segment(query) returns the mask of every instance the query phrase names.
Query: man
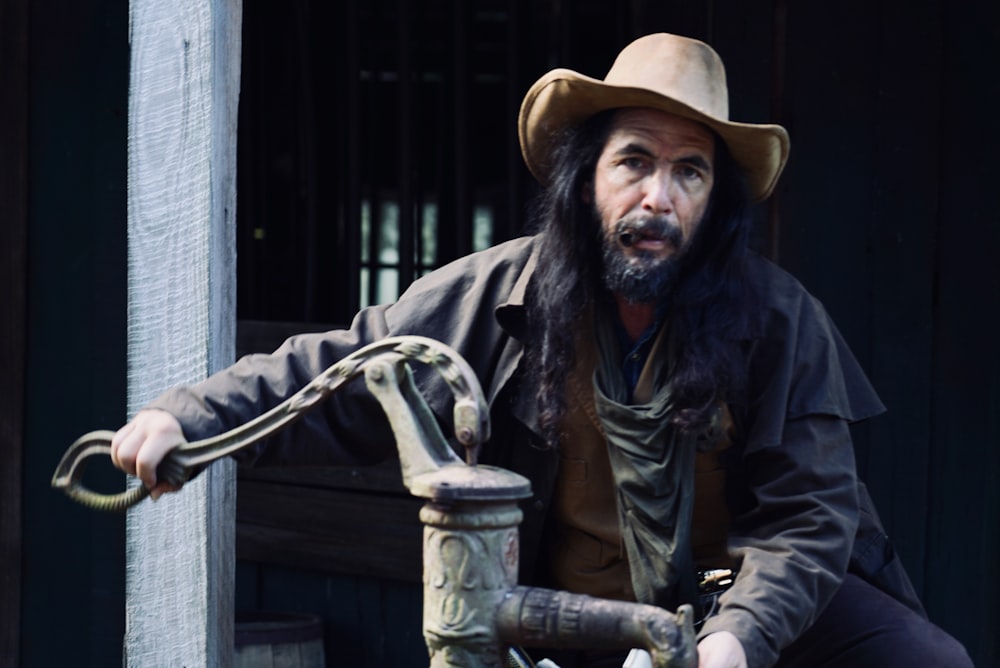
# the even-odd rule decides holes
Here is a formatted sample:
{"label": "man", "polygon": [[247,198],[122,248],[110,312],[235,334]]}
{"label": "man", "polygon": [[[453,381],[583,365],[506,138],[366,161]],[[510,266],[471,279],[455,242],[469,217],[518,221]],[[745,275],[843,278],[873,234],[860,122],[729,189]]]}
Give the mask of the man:
{"label": "man", "polygon": [[[684,602],[700,605],[699,660],[703,668],[747,666],[969,666],[962,646],[927,621],[856,477],[848,424],[881,413],[882,405],[822,308],[794,279],[747,250],[749,203],[770,196],[788,156],[788,135],[780,126],[730,122],[724,68],[712,48],[695,40],[660,33],[641,38],[624,49],[602,82],[564,69],[548,73],[531,87],[522,106],[518,128],[525,162],[543,185],[537,234],[464,258],[414,283],[396,304],[363,310],[348,330],[292,338],[271,356],[252,356],[194,387],[172,389],[118,432],[112,446],[115,463],[160,494],[154,468],[172,446],[238,426],[289,396],[326,367],[373,339],[413,333],[440,339],[463,355],[477,373],[490,404],[494,433],[480,459],[527,475],[534,489],[522,526],[522,580],[569,590],[674,607]],[[362,388],[341,394],[248,457],[263,461],[363,462],[390,455],[392,439],[378,405]],[[696,573],[735,571],[733,584],[712,595]],[[563,667],[601,664],[606,658],[583,652],[559,657]],[[443,416],[447,390],[429,384],[424,389],[436,413]]]}

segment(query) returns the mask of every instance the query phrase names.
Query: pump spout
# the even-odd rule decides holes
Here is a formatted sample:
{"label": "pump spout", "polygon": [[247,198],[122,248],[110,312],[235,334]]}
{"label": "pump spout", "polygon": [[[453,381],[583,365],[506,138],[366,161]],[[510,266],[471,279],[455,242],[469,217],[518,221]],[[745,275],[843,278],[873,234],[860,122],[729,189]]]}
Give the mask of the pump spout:
{"label": "pump spout", "polygon": [[509,645],[552,648],[601,649],[644,648],[650,653],[655,668],[691,668],[698,665],[692,607],[688,605],[681,605],[676,615],[656,606],[603,599],[568,592],[518,586],[509,591],[497,610],[496,622],[500,639]]}

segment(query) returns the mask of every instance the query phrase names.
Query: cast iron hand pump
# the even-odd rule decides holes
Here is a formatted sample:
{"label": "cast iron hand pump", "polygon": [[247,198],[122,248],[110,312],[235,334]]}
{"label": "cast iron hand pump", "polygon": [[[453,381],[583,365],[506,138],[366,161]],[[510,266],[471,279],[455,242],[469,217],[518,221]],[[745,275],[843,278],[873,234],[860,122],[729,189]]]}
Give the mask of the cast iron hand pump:
{"label": "cast iron hand pump", "polygon": [[[405,485],[413,494],[427,500],[419,515],[424,524],[424,633],[432,668],[503,666],[507,646],[627,649],[640,646],[648,650],[657,668],[687,668],[698,665],[690,605],[681,607],[676,615],[655,606],[593,598],[588,596],[516,585],[519,547],[518,526],[523,516],[517,502],[531,495],[529,480],[509,471],[477,464],[478,447],[489,438],[488,411],[478,381],[468,364],[451,349],[429,338],[394,337],[366,346],[327,369],[291,398],[251,422],[216,437],[180,445],[167,456],[157,471],[159,477],[178,486],[207,464],[257,442],[293,422],[352,379],[363,374],[368,388],[384,408],[397,442]],[[112,432],[100,431],[84,435],[69,448],[56,470],[52,484],[85,505],[102,510],[121,510],[136,504],[149,493],[141,485],[118,495],[98,495],[82,485],[84,461],[91,456],[109,454]],[[448,443],[413,380],[410,362],[427,364],[443,378],[455,397],[453,413],[456,441],[466,449],[464,463]]]}

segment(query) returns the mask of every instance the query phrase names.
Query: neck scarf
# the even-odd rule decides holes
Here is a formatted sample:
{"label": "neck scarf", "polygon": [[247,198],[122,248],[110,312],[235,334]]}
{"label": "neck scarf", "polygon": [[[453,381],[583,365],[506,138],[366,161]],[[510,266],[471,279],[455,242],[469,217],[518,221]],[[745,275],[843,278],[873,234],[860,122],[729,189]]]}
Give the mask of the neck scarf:
{"label": "neck scarf", "polygon": [[696,601],[696,592],[690,544],[691,518],[694,494],[695,435],[676,428],[669,420],[673,411],[669,335],[661,328],[642,376],[651,375],[652,383],[647,403],[629,405],[630,388],[626,387],[620,368],[620,358],[613,323],[609,317],[596,317],[595,328],[599,357],[594,376],[596,410],[608,439],[610,460],[618,490],[618,507],[632,581],[637,600],[673,610],[681,603]]}

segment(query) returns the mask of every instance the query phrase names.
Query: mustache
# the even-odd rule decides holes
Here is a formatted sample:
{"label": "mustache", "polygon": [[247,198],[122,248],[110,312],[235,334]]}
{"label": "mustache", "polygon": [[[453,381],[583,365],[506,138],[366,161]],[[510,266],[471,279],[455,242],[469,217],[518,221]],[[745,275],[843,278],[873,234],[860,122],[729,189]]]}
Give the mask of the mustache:
{"label": "mustache", "polygon": [[664,240],[679,249],[683,241],[683,234],[680,227],[670,221],[665,215],[650,215],[648,216],[635,216],[623,218],[616,223],[613,229],[612,236],[625,247],[629,247],[644,239]]}

